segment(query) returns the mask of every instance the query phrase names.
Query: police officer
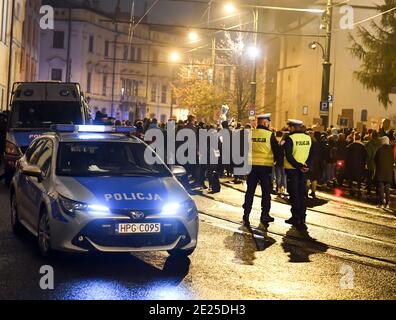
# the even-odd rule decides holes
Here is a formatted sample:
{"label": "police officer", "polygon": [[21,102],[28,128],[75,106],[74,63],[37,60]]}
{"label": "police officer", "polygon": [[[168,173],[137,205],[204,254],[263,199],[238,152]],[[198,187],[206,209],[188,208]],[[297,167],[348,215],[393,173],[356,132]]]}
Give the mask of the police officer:
{"label": "police officer", "polygon": [[306,212],[306,189],[307,175],[311,162],[311,153],[312,141],[310,136],[304,133],[302,128],[303,124],[302,121],[290,119],[288,121],[288,125],[290,134],[285,138],[284,145],[285,159],[284,164],[286,171],[288,192],[290,197],[292,217],[285,222],[294,225],[301,225],[305,224]]}
{"label": "police officer", "polygon": [[271,199],[270,195],[272,188],[272,169],[275,159],[274,155],[277,155],[279,147],[274,133],[269,129],[270,123],[270,114],[265,114],[257,117],[257,128],[252,131],[252,138],[251,159],[252,169],[247,178],[247,190],[243,207],[244,210],[243,221],[247,227],[249,224],[249,217],[252,207],[256,188],[258,183],[260,183],[262,191],[262,199],[261,204],[262,210],[260,222],[264,225],[275,220],[269,215],[271,206]]}

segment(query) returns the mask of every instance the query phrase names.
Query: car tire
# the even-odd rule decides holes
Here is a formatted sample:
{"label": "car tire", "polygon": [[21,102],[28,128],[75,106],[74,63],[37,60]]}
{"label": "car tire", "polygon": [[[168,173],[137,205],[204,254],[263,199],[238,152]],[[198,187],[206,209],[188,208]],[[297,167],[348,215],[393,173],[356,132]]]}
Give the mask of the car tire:
{"label": "car tire", "polygon": [[11,196],[10,211],[11,216],[10,217],[12,230],[14,234],[19,235],[21,234],[23,227],[19,220],[18,210],[17,209],[17,205],[16,194],[13,192]]}
{"label": "car tire", "polygon": [[195,248],[191,249],[184,250],[180,249],[176,249],[170,250],[168,251],[169,255],[176,257],[187,257],[191,255],[192,255],[195,250]]}
{"label": "car tire", "polygon": [[40,253],[43,257],[48,258],[52,256],[53,255],[53,251],[51,247],[51,237],[49,219],[49,215],[46,209],[42,209],[40,213],[40,216],[38,226],[38,236],[37,238],[38,246]]}

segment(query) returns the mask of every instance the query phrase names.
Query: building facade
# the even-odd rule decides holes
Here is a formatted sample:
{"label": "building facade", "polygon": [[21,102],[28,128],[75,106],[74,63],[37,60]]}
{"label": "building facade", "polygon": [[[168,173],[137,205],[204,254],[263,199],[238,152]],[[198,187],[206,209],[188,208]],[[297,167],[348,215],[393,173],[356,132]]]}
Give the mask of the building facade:
{"label": "building facade", "polygon": [[[309,49],[309,42],[316,41],[325,46],[324,31],[320,29],[322,18],[320,14],[282,13],[267,19],[266,30],[281,32],[293,33],[295,35],[287,36],[267,37],[263,43],[266,49],[266,56],[262,63],[265,71],[264,76],[259,85],[265,89],[260,97],[261,106],[265,111],[273,113],[274,127],[279,128],[284,126],[288,118],[295,118],[302,119],[308,125],[319,124],[322,74],[322,51],[319,46],[314,50]],[[343,29],[340,23],[345,13],[339,5],[333,8],[333,25],[331,55],[331,80],[330,90],[332,101],[330,105],[329,124],[340,127],[346,126],[350,127],[365,126],[369,128],[377,128],[382,117],[396,118],[396,95],[391,94],[392,105],[387,110],[378,102],[376,92],[368,91],[355,77],[353,72],[359,69],[361,62],[352,56],[349,50],[351,43],[349,39],[349,34],[356,36],[356,27],[351,29]],[[358,22],[378,14],[373,0],[349,1],[353,9],[354,21]],[[369,23],[361,24],[370,30]],[[347,118],[347,122],[339,121]]]}
{"label": "building facade", "polygon": [[55,10],[55,30],[41,30],[40,70],[39,75],[40,80],[53,80],[79,82],[90,104],[94,114],[99,111],[120,120],[134,120],[146,117],[156,118],[160,121],[166,121],[172,115],[179,119],[187,117],[186,111],[178,107],[172,96],[171,84],[177,72],[177,65],[169,63],[168,58],[173,47],[180,43],[180,39],[173,35],[157,30],[152,30],[148,24],[141,24],[131,32],[130,24],[113,23],[112,17],[88,7],[63,8],[59,5]]}
{"label": "building facade", "polygon": [[[40,44],[39,37],[39,25],[41,0],[0,0],[0,110],[7,110],[7,92],[11,93],[13,83],[19,81],[32,81],[37,80],[38,76],[39,48]],[[14,4],[14,14],[12,18],[12,7]],[[9,64],[11,60],[11,67],[9,70]],[[10,83],[10,87],[8,91],[8,83]],[[13,31],[11,35],[12,27],[13,23]]]}
{"label": "building facade", "polygon": [[22,27],[21,59],[20,64],[20,77],[25,81],[35,81],[38,79],[39,63],[40,34],[40,12],[41,0],[26,0],[25,9],[25,15]]}

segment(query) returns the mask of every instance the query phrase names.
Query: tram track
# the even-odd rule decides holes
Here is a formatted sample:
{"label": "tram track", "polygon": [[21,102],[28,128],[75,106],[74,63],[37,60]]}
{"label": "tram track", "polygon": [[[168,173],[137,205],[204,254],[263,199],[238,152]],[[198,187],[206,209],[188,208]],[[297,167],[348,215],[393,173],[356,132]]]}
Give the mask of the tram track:
{"label": "tram track", "polygon": [[250,227],[250,233],[249,229],[241,230],[242,224],[233,220],[221,217],[199,210],[199,214],[205,218],[205,217],[224,223],[228,223],[239,227],[235,229],[229,228],[224,228],[230,230],[264,240],[268,239],[268,235],[278,238],[278,241],[289,241],[291,245],[301,248],[310,250],[316,253],[322,253],[330,256],[334,256],[347,261],[352,261],[363,265],[394,272],[396,271],[396,262],[387,259],[376,257],[337,246],[327,244],[323,244],[328,248],[325,251],[317,249],[318,243],[315,239],[312,240],[291,235],[266,229],[264,232],[261,228]]}

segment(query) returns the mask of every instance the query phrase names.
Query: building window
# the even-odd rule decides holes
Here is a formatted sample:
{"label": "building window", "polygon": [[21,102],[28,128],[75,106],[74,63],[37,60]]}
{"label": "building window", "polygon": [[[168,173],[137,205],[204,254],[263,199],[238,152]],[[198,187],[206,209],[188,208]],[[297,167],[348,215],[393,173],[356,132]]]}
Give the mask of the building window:
{"label": "building window", "polygon": [[165,85],[162,86],[161,97],[161,103],[164,103],[164,105],[167,101],[167,86]]}
{"label": "building window", "polygon": [[105,50],[104,54],[106,58],[107,57],[109,56],[109,42],[107,39],[105,42]]}
{"label": "building window", "polygon": [[15,17],[19,22],[20,18],[20,9],[21,7],[19,2],[16,3],[15,12]]}
{"label": "building window", "polygon": [[64,70],[57,68],[55,68],[51,70],[51,80],[54,81],[62,81],[63,71]]}
{"label": "building window", "polygon": [[92,78],[92,74],[93,73],[89,72],[87,74],[87,93],[91,93],[91,86]]}
{"label": "building window", "polygon": [[157,100],[157,84],[155,83],[153,83],[151,87],[151,102],[156,102]]}
{"label": "building window", "polygon": [[133,92],[134,96],[137,96],[135,97],[139,96],[139,81],[135,80],[133,80]]}
{"label": "building window", "polygon": [[361,112],[361,122],[367,122],[368,118],[368,111],[365,109],[364,108]]}
{"label": "building window", "polygon": [[161,123],[165,123],[166,121],[166,116],[167,118],[166,114],[161,114],[160,117],[160,121]]}
{"label": "building window", "polygon": [[131,47],[130,58],[131,61],[141,62],[142,58],[142,50],[141,48]]}
{"label": "building window", "polygon": [[4,43],[5,44],[7,43],[8,23],[8,1],[6,0],[0,0],[1,19],[0,23],[1,23],[0,37],[0,41]]}
{"label": "building window", "polygon": [[153,64],[156,65],[159,61],[159,52],[155,50],[153,53]]}
{"label": "building window", "polygon": [[307,106],[303,106],[303,115],[308,115],[309,109],[309,107]]}
{"label": "building window", "polygon": [[137,55],[136,53],[137,57],[137,61],[140,62],[142,61],[142,48],[137,48]]}
{"label": "building window", "polygon": [[124,49],[123,58],[124,60],[128,60],[128,57],[129,49],[128,45],[124,45]]}
{"label": "building window", "polygon": [[107,95],[107,75],[104,75],[103,78],[103,84],[102,91],[102,95],[105,96]]}
{"label": "building window", "polygon": [[0,90],[0,110],[3,110],[4,108],[4,106],[5,102],[4,104],[5,91],[3,87],[1,87]]}
{"label": "building window", "polygon": [[62,31],[54,31],[53,36],[53,48],[62,49],[64,48],[64,32]]}
{"label": "building window", "polygon": [[95,36],[91,35],[89,37],[89,46],[88,51],[91,53],[93,53],[94,49],[94,37]]}
{"label": "building window", "polygon": [[135,47],[131,47],[130,54],[130,61],[136,61]]}

